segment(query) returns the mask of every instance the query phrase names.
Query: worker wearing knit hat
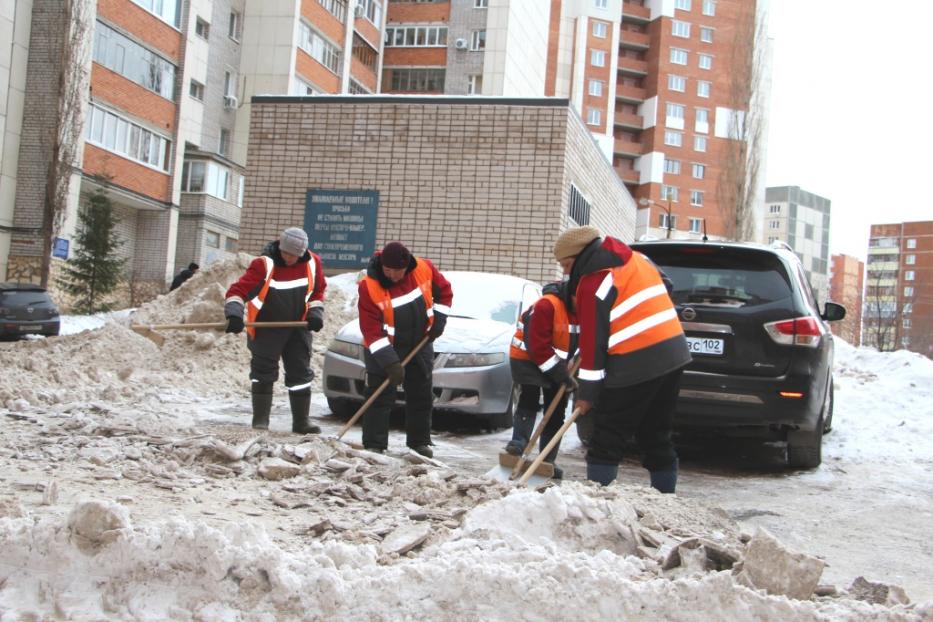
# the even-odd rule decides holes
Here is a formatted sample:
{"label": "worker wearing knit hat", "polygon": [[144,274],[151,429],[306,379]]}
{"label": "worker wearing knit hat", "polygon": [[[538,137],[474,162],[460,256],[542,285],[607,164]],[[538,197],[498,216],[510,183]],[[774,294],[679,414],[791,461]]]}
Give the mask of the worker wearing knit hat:
{"label": "worker wearing knit hat", "polygon": [[554,246],[554,253],[556,258],[559,262],[566,259],[579,255],[588,244],[601,237],[599,230],[595,227],[588,225],[567,230],[559,236]]}
{"label": "worker wearing knit hat", "polygon": [[280,236],[279,243],[279,247],[280,251],[299,257],[302,257],[308,248],[308,236],[304,230],[296,227],[291,227],[284,230]]}
{"label": "worker wearing knit hat", "polygon": [[391,269],[404,269],[409,267],[411,256],[410,252],[401,242],[393,241],[385,245],[380,255],[382,264],[384,266]]}

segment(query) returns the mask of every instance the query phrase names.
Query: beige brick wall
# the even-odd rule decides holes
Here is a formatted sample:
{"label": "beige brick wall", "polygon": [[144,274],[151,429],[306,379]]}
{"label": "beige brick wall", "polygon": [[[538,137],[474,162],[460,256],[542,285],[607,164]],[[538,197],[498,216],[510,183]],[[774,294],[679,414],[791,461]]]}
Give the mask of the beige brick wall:
{"label": "beige brick wall", "polygon": [[301,226],[304,220],[305,193],[310,187],[377,190],[380,196],[376,240],[377,249],[388,240],[402,240],[416,253],[432,259],[440,268],[508,273],[544,282],[559,273],[551,252],[553,241],[568,224],[566,210],[571,181],[593,202],[593,224],[631,240],[636,212],[632,200],[565,99],[445,99],[373,97],[326,97],[300,100],[278,97],[254,98],[249,145],[248,168],[240,237],[242,251],[255,252],[287,226]]}

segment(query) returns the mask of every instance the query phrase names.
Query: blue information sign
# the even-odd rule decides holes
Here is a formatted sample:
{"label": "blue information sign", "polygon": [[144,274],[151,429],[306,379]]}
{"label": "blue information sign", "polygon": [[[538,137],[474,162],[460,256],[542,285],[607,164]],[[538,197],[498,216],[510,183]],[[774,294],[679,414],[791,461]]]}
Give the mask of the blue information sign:
{"label": "blue information sign", "polygon": [[70,241],[66,239],[55,237],[53,241],[52,256],[57,258],[68,259]]}
{"label": "blue information sign", "polygon": [[326,268],[347,268],[356,269],[365,267],[374,251],[379,197],[378,190],[340,190],[313,188],[307,191],[304,227],[309,236],[309,248],[320,256]]}

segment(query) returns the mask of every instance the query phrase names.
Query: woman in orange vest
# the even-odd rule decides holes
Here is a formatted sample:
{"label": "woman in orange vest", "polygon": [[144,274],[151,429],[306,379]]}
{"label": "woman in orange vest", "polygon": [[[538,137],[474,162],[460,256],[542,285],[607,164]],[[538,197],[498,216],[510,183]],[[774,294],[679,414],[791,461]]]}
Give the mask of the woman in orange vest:
{"label": "woman in orange vest", "polygon": [[678,460],[671,438],[672,422],[683,368],[691,361],[685,336],[659,270],[649,259],[612,237],[601,238],[596,227],[586,226],[566,231],[558,237],[553,252],[565,273],[570,275],[569,285],[580,330],[579,343],[581,365],[578,374],[579,389],[575,406],[584,416],[593,417],[593,431],[586,458],[588,479],[608,486],[617,476],[624,443],[631,428],[642,451],[642,464],[649,471],[651,485],[662,492],[673,493],[676,487]]}
{"label": "woman in orange vest", "polygon": [[[519,399],[513,422],[513,434],[505,449],[508,453],[518,456],[522,454],[532,434],[542,392],[545,408],[551,404],[562,384],[573,390],[575,383],[569,372],[567,362],[576,348],[576,325],[563,299],[567,288],[561,283],[550,283],[544,287],[542,296],[521,315],[510,349],[510,366],[513,382],[520,385]],[[539,450],[545,447],[563,423],[569,392],[565,392],[545,427],[539,440]],[[559,449],[559,442],[545,459],[554,464]],[[562,479],[562,470],[554,465],[555,478]]]}
{"label": "woman in orange vest", "polygon": [[433,402],[432,372],[433,368],[433,346],[429,341],[403,369],[401,361],[427,333],[432,342],[443,333],[453,298],[451,285],[429,260],[414,256],[401,242],[390,242],[370,260],[365,278],[360,282],[358,303],[359,321],[365,347],[364,358],[366,367],[367,397],[371,396],[387,377],[392,387],[379,395],[363,417],[363,444],[366,449],[383,453],[388,447],[389,416],[396,399],[395,387],[402,384],[405,396],[406,444],[417,453],[433,458],[430,433]]}

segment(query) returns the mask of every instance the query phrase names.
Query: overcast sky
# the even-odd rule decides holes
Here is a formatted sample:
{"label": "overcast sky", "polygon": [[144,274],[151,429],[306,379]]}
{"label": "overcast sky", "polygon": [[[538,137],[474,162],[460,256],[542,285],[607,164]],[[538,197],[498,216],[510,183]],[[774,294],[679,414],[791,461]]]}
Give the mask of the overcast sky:
{"label": "overcast sky", "polygon": [[766,182],[768,186],[795,186],[832,200],[830,251],[865,258],[870,224],[933,219],[929,189],[933,178],[931,92],[928,46],[932,36],[933,1],[905,0],[895,3],[861,0],[770,0],[769,32],[773,43],[773,67]]}

